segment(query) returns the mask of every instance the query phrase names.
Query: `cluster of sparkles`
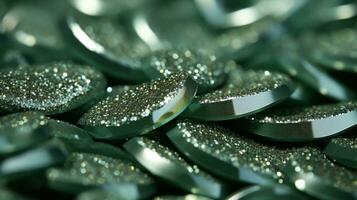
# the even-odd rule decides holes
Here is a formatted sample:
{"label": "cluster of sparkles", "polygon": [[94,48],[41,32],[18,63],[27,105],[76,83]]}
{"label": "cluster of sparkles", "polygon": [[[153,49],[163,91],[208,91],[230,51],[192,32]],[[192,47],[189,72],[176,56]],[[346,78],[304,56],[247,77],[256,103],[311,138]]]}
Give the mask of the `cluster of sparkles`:
{"label": "cluster of sparkles", "polygon": [[87,112],[83,116],[80,120],[79,123],[83,125],[98,126],[104,126],[109,127],[111,126],[118,127],[125,124],[139,120],[150,115],[151,113],[164,106],[175,98],[179,90],[183,88],[184,84],[187,79],[187,75],[181,74],[174,74],[166,78],[139,85],[138,86],[119,94],[112,95],[101,101]]}
{"label": "cluster of sparkles", "polygon": [[201,176],[205,178],[210,180],[214,180],[214,178],[205,172],[201,170],[200,169],[197,165],[187,163],[178,153],[163,145],[158,142],[155,141],[147,138],[140,138],[139,142],[138,142],[140,145],[145,147],[155,152],[161,157],[170,161],[174,163],[178,166],[180,166],[184,169],[189,173]]}
{"label": "cluster of sparkles", "polygon": [[342,102],[342,103],[323,105],[312,106],[299,108],[277,109],[268,111],[266,112],[257,114],[249,117],[249,119],[263,123],[294,123],[309,122],[321,119],[338,116],[346,113],[353,112],[357,112],[357,102]]}
{"label": "cluster of sparkles", "polygon": [[188,121],[182,121],[177,124],[178,129],[183,133],[182,136],[185,140],[199,150],[211,155],[217,159],[228,163],[237,168],[245,167],[257,173],[265,175],[274,179],[281,183],[283,183],[284,175],[279,168],[284,165],[289,157],[290,153],[286,150],[259,143],[251,139],[241,136],[238,134],[218,126]]}
{"label": "cluster of sparkles", "polygon": [[47,124],[48,120],[48,119],[44,114],[36,112],[33,112],[29,111],[31,112],[26,112],[10,114],[2,117],[0,119],[0,129],[6,129],[4,130],[21,128],[23,129],[34,130],[38,128]]}
{"label": "cluster of sparkles", "polygon": [[68,111],[84,103],[89,100],[95,91],[104,88],[105,80],[101,73],[88,66],[83,66],[66,63],[54,63],[50,64],[27,67],[20,66],[15,68],[10,68],[0,71],[0,87],[2,88],[0,92],[0,111],[9,112],[14,112],[28,110],[32,110],[41,111],[47,114],[55,114]]}
{"label": "cluster of sparkles", "polygon": [[331,185],[336,188],[349,192],[355,192],[357,189],[357,173],[351,170],[339,165],[334,163],[327,158],[319,149],[308,147],[304,148],[300,148],[295,150],[291,159],[290,164],[294,169],[296,173],[307,175],[302,177],[316,176],[323,182]]}
{"label": "cluster of sparkles", "polygon": [[352,133],[350,134],[346,133],[341,136],[337,137],[331,139],[330,143],[334,144],[347,149],[353,149],[357,150],[357,135]]}
{"label": "cluster of sparkles", "polygon": [[79,184],[91,186],[118,184],[128,183],[137,184],[149,184],[153,181],[148,175],[143,172],[131,162],[124,160],[100,155],[85,153],[72,153],[67,160],[65,164],[65,169],[50,169],[47,175],[49,180],[54,182],[58,181],[67,183],[72,184]]}
{"label": "cluster of sparkles", "polygon": [[241,74],[237,73],[233,73],[228,81],[227,85],[221,88],[214,91],[197,97],[197,101],[202,104],[207,103],[212,103],[230,100],[247,96],[255,95],[260,93],[275,89],[289,83],[290,79],[286,76],[282,74],[278,73],[274,73],[267,71],[249,71],[245,72],[241,72]]}
{"label": "cluster of sparkles", "polygon": [[166,77],[174,73],[181,72],[187,73],[192,79],[196,81],[199,87],[206,88],[214,88],[222,84],[226,80],[225,65],[223,62],[218,61],[216,57],[212,54],[206,52],[200,51],[194,51],[189,49],[181,48],[183,49],[177,48],[179,49],[172,49],[155,51],[150,56],[149,67],[152,67],[158,71],[162,75]]}

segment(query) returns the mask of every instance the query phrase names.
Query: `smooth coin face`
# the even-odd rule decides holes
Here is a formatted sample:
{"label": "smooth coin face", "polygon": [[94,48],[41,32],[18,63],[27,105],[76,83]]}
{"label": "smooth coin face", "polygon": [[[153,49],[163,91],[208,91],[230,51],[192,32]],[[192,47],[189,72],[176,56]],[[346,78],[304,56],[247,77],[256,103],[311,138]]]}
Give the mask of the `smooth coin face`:
{"label": "smooth coin face", "polygon": [[185,191],[215,198],[219,198],[225,196],[227,191],[226,192],[223,184],[217,179],[213,177],[195,165],[189,163],[173,150],[157,141],[147,138],[141,137],[143,138],[134,138],[124,144],[124,148],[142,165],[153,174],[182,189]]}
{"label": "smooth coin face", "polygon": [[18,67],[5,69],[0,71],[0,86],[2,89],[0,92],[0,112],[14,112],[30,110],[40,111],[46,114],[57,114],[69,111],[85,103],[93,97],[99,91],[104,89],[106,81],[101,73],[94,69],[88,66],[77,65],[68,63],[50,63],[28,67],[20,66]]}
{"label": "smooth coin face", "polygon": [[151,54],[147,55],[149,56],[145,58],[146,67],[148,75],[153,78],[160,77],[166,77],[174,73],[183,72],[188,74],[198,85],[198,92],[200,93],[208,91],[213,89],[221,85],[225,81],[227,76],[226,71],[226,63],[218,60],[215,55],[204,51],[196,51],[185,48],[178,48],[176,49],[170,48],[167,49],[155,51]]}
{"label": "smooth coin face", "polygon": [[[126,160],[118,159],[96,154],[80,153],[72,153],[67,159],[64,166],[64,169],[52,169],[48,171],[47,176],[51,186],[55,189],[62,190],[69,193],[78,192],[86,188],[103,186],[114,187],[120,187],[124,185],[130,185],[134,188],[140,185],[152,185],[153,181],[150,176],[143,172],[134,164]],[[75,187],[69,187],[71,186],[77,186]]]}
{"label": "smooth coin face", "polygon": [[325,146],[324,152],[327,156],[340,164],[350,168],[357,169],[357,156],[356,158],[357,150],[357,139],[356,134],[351,131],[352,132],[347,132],[339,136],[332,138],[326,147]]}
{"label": "smooth coin face", "polygon": [[119,94],[110,96],[100,102],[83,115],[79,122],[80,125],[92,132],[94,137],[102,139],[118,139],[147,133],[154,129],[159,127],[168,122],[180,114],[189,104],[195,95],[197,88],[195,82],[186,75],[182,74],[173,74],[167,78],[154,81],[149,83],[145,83]]}
{"label": "smooth coin face", "polygon": [[127,81],[141,82],[147,79],[141,68],[141,63],[139,59],[151,51],[151,49],[133,33],[129,31],[131,30],[119,21],[121,20],[114,21],[109,18],[94,18],[78,15],[74,15],[67,18],[67,29],[68,42],[76,44],[78,46],[77,50],[85,57],[85,61],[92,63],[98,68],[110,75]]}
{"label": "smooth coin face", "polygon": [[283,74],[266,71],[237,71],[233,73],[225,86],[216,90],[196,97],[193,103],[186,112],[185,115],[192,118],[209,121],[233,119],[237,118],[258,112],[271,106],[289,97],[293,92],[295,88],[291,80]]}
{"label": "smooth coin face", "polygon": [[247,138],[236,133],[216,125],[197,122],[186,120],[177,123],[176,127],[168,132],[168,136],[178,149],[201,167],[219,176],[235,181],[249,183],[262,184],[274,182],[283,183],[285,175],[281,171],[280,167],[284,165],[289,156],[289,152],[285,149],[280,149],[276,147],[257,142],[250,138]]}
{"label": "smooth coin face", "polygon": [[245,124],[247,130],[251,132],[274,140],[285,141],[308,141],[318,139],[335,135],[356,125],[357,121],[357,106],[356,102],[344,102],[344,103],[321,105],[297,108],[281,109],[277,109],[261,113],[248,117]]}
{"label": "smooth coin face", "polygon": [[293,184],[294,184],[297,189],[317,198],[326,199],[355,199],[357,196],[357,183],[356,185],[357,174],[355,171],[348,169],[333,162],[326,157],[320,150],[315,148],[306,147],[304,148],[296,149],[293,153],[290,161],[284,170],[288,180]]}

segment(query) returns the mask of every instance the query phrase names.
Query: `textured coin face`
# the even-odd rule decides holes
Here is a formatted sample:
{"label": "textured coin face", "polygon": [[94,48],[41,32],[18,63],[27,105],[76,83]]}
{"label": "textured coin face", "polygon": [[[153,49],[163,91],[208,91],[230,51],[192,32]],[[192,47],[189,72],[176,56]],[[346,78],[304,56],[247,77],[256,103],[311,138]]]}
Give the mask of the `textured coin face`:
{"label": "textured coin face", "polygon": [[18,66],[20,67],[5,69],[0,71],[0,86],[2,89],[0,92],[0,112],[15,112],[29,110],[41,111],[47,114],[57,114],[69,111],[81,105],[91,99],[96,93],[104,88],[106,82],[101,73],[88,66],[84,66],[65,63],[54,63],[48,64],[27,67]]}
{"label": "textured coin face", "polygon": [[292,158],[285,170],[289,181],[294,184],[297,189],[305,192],[314,197],[324,199],[355,199],[357,195],[357,183],[356,185],[357,176],[356,172],[336,164],[330,160],[318,149],[306,147],[306,148],[297,149],[293,154]]}
{"label": "textured coin face", "polygon": [[291,80],[285,75],[278,73],[274,73],[267,71],[248,71],[246,72],[238,71],[232,74],[226,85],[221,88],[211,92],[198,96],[185,114],[189,117],[204,120],[224,120],[237,118],[260,111],[268,107],[289,97],[295,89]]}
{"label": "textured coin face", "polygon": [[213,124],[207,124],[190,121],[181,121],[172,130],[168,132],[168,136],[175,146],[197,164],[215,174],[234,181],[263,184],[262,183],[276,182],[283,183],[284,179],[284,175],[279,168],[284,165],[290,153],[284,149],[279,149],[273,146],[263,144],[242,136],[238,134]]}
{"label": "textured coin face", "polygon": [[357,168],[357,156],[356,158],[357,150],[357,137],[356,133],[348,132],[342,135],[331,139],[327,146],[325,147],[324,152],[327,156],[342,165],[355,169]]}
{"label": "textured coin face", "polygon": [[135,157],[135,159],[149,171],[153,174],[182,189],[188,192],[192,192],[196,194],[217,198],[224,196],[225,194],[224,188],[221,182],[199,168],[195,165],[191,164],[186,161],[177,153],[173,150],[157,141],[143,137],[141,138],[134,138],[124,144],[124,148]]}
{"label": "textured coin face", "polygon": [[185,48],[179,48],[175,49],[167,49],[155,51],[147,57],[145,61],[147,64],[148,75],[154,78],[162,76],[166,77],[174,73],[183,72],[188,74],[198,85],[198,91],[199,93],[211,90],[222,84],[226,80],[226,76],[225,67],[226,63],[218,61],[215,55],[207,52],[201,51],[196,51]]}
{"label": "textured coin face", "polygon": [[41,131],[48,123],[48,118],[41,113],[35,112],[24,112],[20,113],[16,113],[4,116],[0,118],[0,155],[11,153],[33,146],[49,138],[49,134]]}
{"label": "textured coin face", "polygon": [[283,141],[307,141],[332,136],[356,125],[357,121],[357,106],[356,102],[344,102],[344,103],[321,105],[297,108],[283,109],[277,109],[261,113],[248,117],[246,125],[246,129],[254,133],[271,139]]}
{"label": "textured coin face", "polygon": [[167,78],[158,80],[148,83],[141,84],[134,88],[119,94],[110,96],[100,102],[83,115],[79,122],[83,127],[93,132],[93,136],[102,139],[118,139],[141,134],[145,134],[154,129],[161,126],[171,120],[182,112],[186,108],[193,98],[197,89],[195,82],[186,75],[182,74],[173,74]]}
{"label": "textured coin face", "polygon": [[109,18],[93,18],[82,16],[71,16],[67,18],[68,37],[68,42],[74,41],[79,44],[79,51],[86,57],[85,61],[93,63],[97,67],[107,73],[118,78],[129,81],[134,81],[139,82],[147,79],[143,73],[141,67],[141,63],[139,59],[151,51],[149,47],[141,40],[128,30],[128,27],[122,24],[118,21],[117,23]]}
{"label": "textured coin face", "polygon": [[[47,177],[52,187],[59,190],[63,190],[70,193],[74,192],[78,192],[88,187],[97,187],[106,185],[109,187],[120,187],[123,185],[130,185],[134,188],[140,185],[148,185],[153,184],[153,180],[132,163],[128,161],[95,154],[81,153],[73,153],[67,158],[64,169],[52,169],[47,172]],[[69,187],[71,186],[78,186],[76,187]]]}

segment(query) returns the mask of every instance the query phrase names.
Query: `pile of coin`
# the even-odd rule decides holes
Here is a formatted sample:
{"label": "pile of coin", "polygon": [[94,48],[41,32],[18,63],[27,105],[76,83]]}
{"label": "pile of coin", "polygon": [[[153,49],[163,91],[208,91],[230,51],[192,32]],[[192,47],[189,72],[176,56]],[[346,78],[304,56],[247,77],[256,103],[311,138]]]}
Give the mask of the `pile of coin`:
{"label": "pile of coin", "polygon": [[40,0],[1,0],[0,8],[0,200],[40,199],[115,200],[154,199],[159,200],[200,200],[223,199],[235,200],[272,199],[357,199],[357,84],[357,3],[349,0],[316,1],[284,0],[235,2],[226,0],[70,0],[62,1]]}

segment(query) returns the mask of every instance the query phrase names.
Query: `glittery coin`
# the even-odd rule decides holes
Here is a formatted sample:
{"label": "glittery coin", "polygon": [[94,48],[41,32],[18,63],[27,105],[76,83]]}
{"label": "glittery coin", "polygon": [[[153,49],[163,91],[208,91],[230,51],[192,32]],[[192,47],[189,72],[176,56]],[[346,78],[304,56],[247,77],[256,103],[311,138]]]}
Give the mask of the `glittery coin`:
{"label": "glittery coin", "polygon": [[357,135],[354,133],[350,133],[348,132],[342,135],[331,139],[327,146],[325,147],[324,152],[329,157],[340,164],[354,169],[357,169]]}
{"label": "glittery coin", "polygon": [[106,82],[103,76],[97,71],[90,67],[59,62],[43,65],[37,65],[29,67],[20,66],[15,68],[9,68],[0,71],[0,88],[3,88],[0,92],[0,112],[14,112],[28,110],[40,111],[49,114],[57,114],[69,111],[80,106],[92,98],[96,93],[104,88]]}
{"label": "glittery coin", "polygon": [[70,0],[69,2],[75,9],[84,14],[92,16],[111,16],[119,14],[127,13],[127,12],[138,8],[142,6],[147,1],[139,0],[126,0],[122,1],[114,0],[99,0],[101,1],[95,0]]}
{"label": "glittery coin", "polygon": [[285,149],[279,149],[273,146],[263,144],[242,136],[237,133],[228,130],[213,124],[208,124],[190,121],[186,121],[177,122],[177,126],[168,132],[168,136],[177,148],[193,161],[203,168],[217,175],[227,179],[240,182],[264,184],[274,182],[282,183],[284,180],[284,175],[279,169],[284,163],[289,156]]}
{"label": "glittery coin", "polygon": [[146,138],[133,138],[123,145],[124,147],[130,154],[134,156],[137,161],[153,174],[182,189],[189,192],[214,198],[220,198],[226,195],[227,193],[225,186],[218,180],[205,172],[196,166],[185,161],[178,153],[166,146],[154,140]]}
{"label": "glittery coin", "polygon": [[146,58],[144,59],[143,63],[147,63],[145,68],[148,72],[148,75],[154,78],[160,77],[162,76],[166,77],[174,73],[181,72],[187,73],[198,85],[198,92],[201,93],[215,88],[220,85],[224,82],[226,78],[225,67],[225,63],[218,60],[215,55],[207,52],[201,51],[195,51],[190,49],[184,48],[179,48],[175,49],[169,48],[171,49],[167,49],[155,51]]}
{"label": "glittery coin", "polygon": [[126,26],[117,21],[110,20],[110,18],[91,18],[77,15],[79,16],[69,16],[67,19],[67,29],[65,33],[68,43],[77,46],[78,53],[83,57],[85,62],[88,62],[110,75],[125,80],[130,81],[141,82],[147,80],[147,76],[143,73],[141,63],[139,59],[151,51],[149,47],[133,33],[130,32]]}
{"label": "glittery coin", "polygon": [[44,129],[42,129],[44,133],[50,133],[53,137],[61,139],[74,140],[82,141],[91,142],[93,141],[88,132],[74,125],[58,120],[49,119]]}
{"label": "glittery coin", "polygon": [[223,87],[212,92],[197,96],[192,104],[185,113],[185,116],[192,118],[211,121],[218,120],[224,120],[237,118],[261,111],[289,97],[293,92],[295,88],[291,80],[283,74],[266,71],[246,71],[248,72],[234,73],[232,75],[226,86]]}
{"label": "glittery coin", "polygon": [[166,78],[142,84],[134,88],[119,94],[110,96],[100,102],[83,115],[79,122],[80,125],[91,132],[94,137],[100,139],[118,139],[146,133],[165,124],[180,114],[186,108],[193,98],[197,90],[197,86],[193,80],[183,74],[174,74]]}
{"label": "glittery coin", "polygon": [[35,148],[25,151],[5,159],[0,162],[0,180],[6,180],[15,179],[35,174],[37,172],[42,172],[49,167],[63,163],[68,154],[64,146],[60,141],[56,140],[52,140]]}
{"label": "glittery coin", "polygon": [[306,193],[319,199],[357,199],[357,173],[344,167],[334,163],[328,159],[320,150],[314,148],[306,147],[294,151],[293,155],[285,170],[288,181],[295,185],[296,188]]}
{"label": "glittery coin", "polygon": [[274,140],[285,141],[307,141],[332,136],[348,129],[356,125],[357,123],[357,102],[344,102],[342,103],[311,106],[298,108],[276,109],[250,116],[247,119],[243,124],[248,131]]}
{"label": "glittery coin", "polygon": [[169,196],[171,195],[163,196],[156,197],[152,200],[210,200],[210,198],[189,194],[190,195],[180,196]]}
{"label": "glittery coin", "polygon": [[138,168],[135,164],[124,159],[114,158],[97,154],[81,153],[72,153],[66,161],[63,169],[57,168],[50,169],[47,173],[47,178],[51,187],[57,190],[69,193],[76,193],[93,188],[104,188],[118,192],[123,196],[128,195],[134,195],[138,193],[136,191],[142,188],[146,189],[150,189],[151,193],[154,192],[154,183],[152,178]]}
{"label": "glittery coin", "polygon": [[297,191],[285,185],[257,185],[255,186],[251,186],[238,191],[233,194],[229,197],[228,196],[227,200],[254,200],[258,199],[271,200],[284,200],[288,199],[295,200],[305,200],[310,199]]}
{"label": "glittery coin", "polygon": [[41,113],[33,112],[23,112],[21,113],[16,113],[4,116],[0,118],[0,156],[2,156],[22,150],[35,145],[47,139],[51,135],[46,132],[41,131],[45,127],[48,122],[48,118]]}

